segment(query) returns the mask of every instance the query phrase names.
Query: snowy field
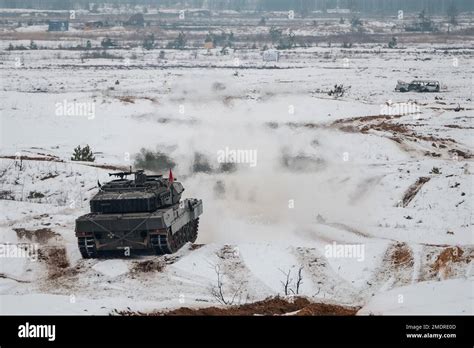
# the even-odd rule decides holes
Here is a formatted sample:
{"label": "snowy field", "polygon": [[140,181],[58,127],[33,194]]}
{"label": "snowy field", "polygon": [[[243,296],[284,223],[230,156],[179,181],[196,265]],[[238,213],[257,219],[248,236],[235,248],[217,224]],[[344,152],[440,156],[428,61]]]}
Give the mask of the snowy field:
{"label": "snowy field", "polygon": [[[467,42],[429,44],[404,42],[403,47],[392,50],[378,44],[363,44],[351,49],[323,46],[282,51],[280,62],[263,62],[260,50],[239,50],[224,56],[205,50],[166,50],[166,59],[159,58],[160,50],[122,49],[111,52],[120,58],[81,59],[81,52],[52,50],[7,51],[9,39],[1,43],[0,242],[6,251],[18,244],[35,248],[35,257],[10,257],[3,252],[0,265],[0,314],[107,314],[122,310],[147,311],[219,305],[211,290],[217,283],[216,268],[222,272],[225,298],[235,297],[235,304],[249,303],[285,293],[282,283],[290,270],[294,282],[301,267],[302,283],[298,294],[314,301],[360,307],[358,314],[474,314],[473,252],[474,116],[472,101],[474,44]],[[177,163],[174,174],[186,189],[183,195],[202,199],[204,207],[197,244],[189,244],[172,256],[138,256],[92,260],[81,260],[74,233],[74,219],[88,211],[88,201],[97,191],[97,181],[105,182],[113,168],[128,168],[141,148],[164,152]],[[234,172],[219,172],[218,151],[227,149],[256,150],[257,162],[238,164]],[[398,80],[435,79],[441,82],[441,93],[398,93],[393,90]],[[89,144],[95,153],[95,163],[70,161],[74,147]],[[85,103],[91,113],[61,113],[58,107]],[[327,94],[338,83],[348,88],[338,99]],[[337,254],[338,247],[357,246],[358,255]],[[197,157],[210,166],[208,173],[193,170]]]}

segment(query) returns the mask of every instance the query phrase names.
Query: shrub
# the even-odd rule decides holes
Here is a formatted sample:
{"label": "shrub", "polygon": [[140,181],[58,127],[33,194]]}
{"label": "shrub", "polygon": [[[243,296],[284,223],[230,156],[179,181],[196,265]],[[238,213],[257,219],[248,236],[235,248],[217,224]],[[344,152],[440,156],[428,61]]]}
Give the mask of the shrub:
{"label": "shrub", "polygon": [[35,191],[30,191],[30,192],[27,198],[32,199],[44,198],[46,196],[43,193]]}
{"label": "shrub", "polygon": [[395,48],[397,45],[397,39],[396,37],[392,37],[392,38],[388,44],[388,47],[391,48]]}
{"label": "shrub", "polygon": [[341,85],[336,84],[333,89],[328,92],[328,95],[336,98],[341,97],[343,97],[346,92],[347,89],[341,84]]}
{"label": "shrub", "polygon": [[74,150],[73,156],[71,158],[72,161],[79,161],[94,162],[95,160],[95,156],[94,158],[93,153],[90,148],[87,144],[83,149],[79,144]]}
{"label": "shrub", "polygon": [[170,42],[167,44],[167,48],[172,49],[184,49],[186,45],[186,37],[185,33],[181,31],[178,36],[175,40]]}

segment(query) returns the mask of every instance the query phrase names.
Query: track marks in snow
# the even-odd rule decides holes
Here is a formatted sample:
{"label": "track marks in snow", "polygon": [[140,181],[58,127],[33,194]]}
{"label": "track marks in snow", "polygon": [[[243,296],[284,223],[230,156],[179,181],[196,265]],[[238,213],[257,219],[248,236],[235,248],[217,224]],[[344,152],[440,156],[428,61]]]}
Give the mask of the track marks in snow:
{"label": "track marks in snow", "polygon": [[316,248],[303,248],[299,247],[295,249],[295,253],[300,263],[309,279],[303,279],[303,282],[308,281],[312,281],[314,288],[314,293],[308,294],[302,294],[318,298],[328,299],[336,301],[340,303],[359,303],[362,299],[358,293],[360,292],[355,288],[346,280],[337,275],[330,266],[325,256],[320,253]]}
{"label": "track marks in snow", "polygon": [[369,194],[371,190],[375,189],[375,188],[385,176],[386,175],[379,175],[377,176],[371,177],[364,180],[358,185],[354,192],[351,193],[349,197],[349,203],[353,205],[357,203],[367,195]]}
{"label": "track marks in snow", "polygon": [[[230,293],[241,292],[241,299],[245,298],[246,301],[251,300],[261,299],[262,292],[271,295],[272,291],[264,283],[257,278],[247,266],[241,256],[239,246],[225,245],[216,253],[218,260],[217,266],[227,280]],[[217,273],[216,275],[216,283],[217,281]],[[224,286],[226,280],[224,278]]]}
{"label": "track marks in snow", "polygon": [[415,183],[411,185],[405,193],[402,199],[402,205],[403,207],[407,207],[411,201],[412,201],[423,186],[423,185],[427,183],[430,179],[429,177],[420,177]]}
{"label": "track marks in snow", "polygon": [[370,280],[367,283],[368,287],[366,291],[374,293],[381,291],[385,291],[393,288],[411,284],[414,276],[416,273],[414,268],[415,262],[414,257],[414,253],[410,246],[405,243],[397,242],[389,245],[384,254],[381,263]]}

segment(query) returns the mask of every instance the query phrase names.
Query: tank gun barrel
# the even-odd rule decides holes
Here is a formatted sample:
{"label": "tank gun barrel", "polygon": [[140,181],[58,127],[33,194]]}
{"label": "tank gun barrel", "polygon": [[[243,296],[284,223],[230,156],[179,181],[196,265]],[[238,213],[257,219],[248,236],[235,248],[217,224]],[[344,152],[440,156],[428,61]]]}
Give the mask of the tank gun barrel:
{"label": "tank gun barrel", "polygon": [[120,177],[122,179],[127,176],[135,174],[135,175],[140,174],[141,174],[145,171],[142,170],[132,171],[132,167],[129,168],[131,169],[127,172],[123,172],[109,173],[108,172],[109,176],[113,176]]}
{"label": "tank gun barrel", "polygon": [[133,172],[118,172],[116,173],[109,173],[109,176],[113,176],[120,177],[122,180],[125,177],[133,174]]}

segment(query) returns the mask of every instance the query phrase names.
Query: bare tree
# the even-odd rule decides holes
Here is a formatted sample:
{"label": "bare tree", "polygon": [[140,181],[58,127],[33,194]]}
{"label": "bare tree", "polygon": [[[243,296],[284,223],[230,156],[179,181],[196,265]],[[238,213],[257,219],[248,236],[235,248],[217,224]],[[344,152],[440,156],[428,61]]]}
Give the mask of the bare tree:
{"label": "bare tree", "polygon": [[292,280],[290,277],[291,273],[291,268],[290,271],[289,269],[287,273],[280,269],[279,270],[286,276],[286,280],[285,281],[281,281],[282,286],[283,284],[284,290],[285,295],[289,295],[289,291],[291,290],[289,287]]}
{"label": "bare tree", "polygon": [[303,268],[303,266],[299,266],[301,267],[298,270],[298,277],[296,283],[296,294],[299,294],[300,287],[303,282],[302,272]]}
{"label": "bare tree", "polygon": [[287,271],[289,272],[284,272],[283,270],[279,269],[285,276],[285,280],[280,282],[283,286],[285,295],[287,296],[291,294],[298,295],[300,291],[301,286],[303,282],[303,278],[302,274],[303,266],[300,266],[298,270],[296,282],[292,284],[293,280],[291,277],[291,268]]}
{"label": "bare tree", "polygon": [[219,264],[214,267],[217,277],[217,284],[211,287],[211,293],[216,300],[220,303],[226,305],[233,305],[237,297],[237,296],[241,297],[242,291],[242,285],[237,288],[229,298],[226,297],[224,293],[224,276],[222,273]]}

